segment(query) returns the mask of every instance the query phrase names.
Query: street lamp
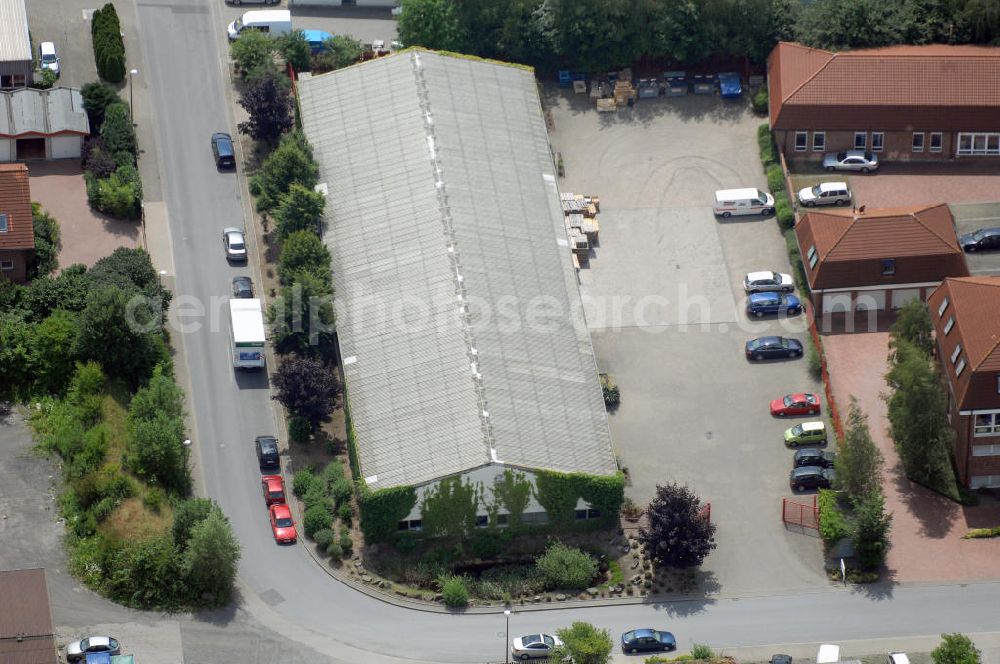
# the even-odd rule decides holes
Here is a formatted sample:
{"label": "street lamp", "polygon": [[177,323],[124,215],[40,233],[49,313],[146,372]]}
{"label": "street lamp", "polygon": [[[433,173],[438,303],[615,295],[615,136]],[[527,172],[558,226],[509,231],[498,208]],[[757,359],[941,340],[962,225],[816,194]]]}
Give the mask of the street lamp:
{"label": "street lamp", "polygon": [[511,610],[509,608],[504,610],[505,620],[506,618],[505,641],[505,663],[509,664],[510,660],[509,634],[509,630]]}
{"label": "street lamp", "polygon": [[133,77],[139,73],[139,69],[131,69],[129,73],[129,110],[134,124],[133,101]]}

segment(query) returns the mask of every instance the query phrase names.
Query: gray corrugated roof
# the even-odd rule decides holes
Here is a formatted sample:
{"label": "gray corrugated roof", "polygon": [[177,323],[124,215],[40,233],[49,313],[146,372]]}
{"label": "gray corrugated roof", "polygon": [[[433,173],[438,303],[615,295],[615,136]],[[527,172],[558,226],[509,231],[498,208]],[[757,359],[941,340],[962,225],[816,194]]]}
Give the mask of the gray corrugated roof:
{"label": "gray corrugated roof", "polygon": [[25,0],[0,0],[0,62],[23,61],[32,59]]}
{"label": "gray corrugated roof", "polygon": [[83,105],[82,95],[78,89],[61,87],[44,90],[25,88],[7,92],[0,92],[0,135],[15,136],[31,133],[50,135],[66,132],[89,133],[89,121]]}
{"label": "gray corrugated roof", "polygon": [[[375,487],[422,483],[497,461],[515,466],[606,474],[616,470],[590,336],[582,320],[582,304],[568,248],[545,125],[532,72],[520,68],[413,50],[302,81],[299,87],[303,125],[328,189],[326,242],[332,251],[338,303],[338,331],[363,473]],[[561,314],[548,320],[548,330],[529,323],[532,308],[557,307]],[[469,316],[461,315],[462,304],[469,305]],[[519,330],[507,323],[521,321]]]}

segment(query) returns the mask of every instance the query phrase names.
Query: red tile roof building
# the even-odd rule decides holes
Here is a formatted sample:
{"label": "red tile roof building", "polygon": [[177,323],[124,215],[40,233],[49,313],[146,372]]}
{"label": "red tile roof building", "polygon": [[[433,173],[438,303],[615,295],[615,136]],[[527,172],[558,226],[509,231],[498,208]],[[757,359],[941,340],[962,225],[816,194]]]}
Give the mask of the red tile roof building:
{"label": "red tile roof building", "polygon": [[24,283],[27,278],[27,267],[34,250],[34,236],[28,174],[27,166],[22,163],[0,164],[0,275],[18,283]]}
{"label": "red tile roof building", "polygon": [[834,53],[781,41],[768,57],[770,124],[778,144],[787,158],[818,159],[822,153],[854,149],[867,149],[888,160],[918,160],[978,157],[1000,157],[1000,47],[953,45],[896,46]]}
{"label": "red tile roof building", "polygon": [[938,358],[949,387],[950,418],[956,434],[954,442],[955,457],[960,479],[968,488],[1000,487],[1000,277],[947,278],[927,299],[934,325]]}
{"label": "red tile roof building", "polygon": [[969,275],[964,254],[958,242],[950,209],[944,204],[930,206],[872,209],[861,212],[845,209],[806,213],[795,226],[795,230],[811,295],[813,308],[818,318],[828,314],[870,310],[879,311],[896,309],[915,297],[923,299],[947,277]]}

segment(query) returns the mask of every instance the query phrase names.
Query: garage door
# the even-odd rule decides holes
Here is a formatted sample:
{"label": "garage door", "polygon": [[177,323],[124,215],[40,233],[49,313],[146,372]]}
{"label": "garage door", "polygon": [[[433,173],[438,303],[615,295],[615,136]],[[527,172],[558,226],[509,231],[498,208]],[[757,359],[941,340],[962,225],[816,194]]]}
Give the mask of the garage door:
{"label": "garage door", "polygon": [[76,158],[81,158],[81,146],[82,138],[78,136],[54,136],[50,138],[51,152],[51,159]]}
{"label": "garage door", "polygon": [[892,291],[892,309],[898,309],[902,307],[910,301],[921,297],[921,289],[899,289]]}
{"label": "garage door", "polygon": [[886,309],[886,290],[875,290],[873,291],[862,291],[858,293],[855,299],[855,309],[858,311],[865,311],[872,310],[881,311]]}
{"label": "garage door", "polygon": [[14,147],[14,140],[10,139],[0,139],[0,163],[4,163],[14,161],[15,155],[13,151]]}
{"label": "garage door", "polygon": [[850,293],[842,293],[838,294],[824,294],[822,301],[822,314],[841,312],[840,313],[852,311],[852,299]]}

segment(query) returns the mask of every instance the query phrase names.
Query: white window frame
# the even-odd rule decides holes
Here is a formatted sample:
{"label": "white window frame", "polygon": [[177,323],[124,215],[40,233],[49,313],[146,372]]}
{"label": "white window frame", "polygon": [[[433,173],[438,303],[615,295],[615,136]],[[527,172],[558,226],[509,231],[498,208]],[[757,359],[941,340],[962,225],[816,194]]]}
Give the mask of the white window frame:
{"label": "white window frame", "polygon": [[[956,156],[1000,156],[1000,132],[959,132],[956,149]],[[963,139],[968,139],[969,143],[968,147],[963,147]]]}
{"label": "white window frame", "polygon": [[[794,143],[793,147],[795,152],[807,152],[809,143],[807,131],[796,131],[794,134]],[[802,140],[800,148],[800,136]]]}
{"label": "white window frame", "polygon": [[[941,153],[943,150],[943,132],[931,132],[930,135],[929,148],[929,152],[934,153]],[[935,141],[937,144],[935,147]]]}
{"label": "white window frame", "polygon": [[920,153],[924,151],[925,147],[925,132],[913,132],[912,137],[911,151],[915,153]]}
{"label": "white window frame", "polygon": [[[884,150],[885,137],[885,133],[880,131],[875,133],[874,130],[871,134],[871,149],[872,153],[881,152]],[[878,144],[876,144],[876,136],[878,139]]]}
{"label": "white window frame", "polygon": [[948,297],[945,297],[940,304],[937,312],[940,319],[950,303]]}
{"label": "white window frame", "polygon": [[966,362],[963,357],[955,367],[956,377],[959,377],[964,370],[966,366]]}
{"label": "white window frame", "polygon": [[14,268],[14,264],[13,260],[0,260],[0,271],[12,271]]}
{"label": "white window frame", "polygon": [[954,326],[955,322],[954,316],[951,316],[946,323],[943,331],[945,335],[948,335]]}
{"label": "white window frame", "polygon": [[[973,423],[974,437],[980,437],[1000,435],[1000,413],[996,412],[990,413],[979,413],[973,415]],[[991,418],[991,423],[988,425],[979,425],[979,418],[987,416]]]}
{"label": "white window frame", "polygon": [[[867,150],[868,138],[867,132],[861,131],[854,131],[854,150]],[[860,146],[858,140],[859,136],[862,140]]]}
{"label": "white window frame", "polygon": [[9,218],[7,213],[0,213],[0,233],[5,233],[9,232]]}
{"label": "white window frame", "polygon": [[826,148],[825,135],[825,131],[814,131],[813,134],[812,147],[812,151],[817,152],[824,152]]}
{"label": "white window frame", "polygon": [[961,353],[962,348],[961,344],[957,344],[951,356],[951,360],[952,364],[956,363],[957,359]]}
{"label": "white window frame", "polygon": [[973,445],[972,447],[971,456],[977,457],[1000,456],[1000,445],[996,444],[990,445]]}

